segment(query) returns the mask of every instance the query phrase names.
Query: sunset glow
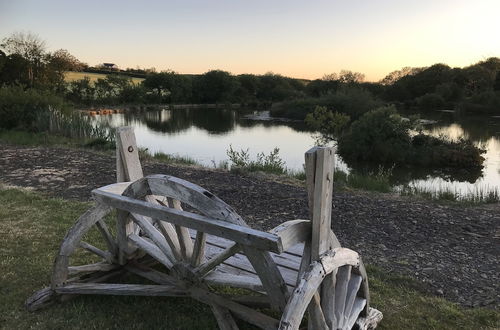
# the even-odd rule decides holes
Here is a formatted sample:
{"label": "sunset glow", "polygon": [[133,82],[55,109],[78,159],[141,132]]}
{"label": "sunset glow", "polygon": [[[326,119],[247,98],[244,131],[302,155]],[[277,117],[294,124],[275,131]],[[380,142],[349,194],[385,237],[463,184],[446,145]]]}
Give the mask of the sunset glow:
{"label": "sunset glow", "polygon": [[325,74],[346,69],[365,73],[366,80],[377,81],[388,73],[406,66],[418,67],[441,63],[462,67],[490,57],[500,55],[500,45],[498,41],[500,2],[493,0],[467,1],[427,0],[415,2],[389,0],[340,2],[336,1],[317,1],[313,2],[295,1],[112,1],[14,1],[0,0],[0,39],[16,31],[32,31],[45,40],[52,51],[63,47],[90,66],[109,61],[123,68],[140,66],[160,70],[170,69],[182,73],[202,73],[212,69],[223,69],[235,74],[244,73],[262,74],[270,71],[288,76],[311,79],[320,78]]}

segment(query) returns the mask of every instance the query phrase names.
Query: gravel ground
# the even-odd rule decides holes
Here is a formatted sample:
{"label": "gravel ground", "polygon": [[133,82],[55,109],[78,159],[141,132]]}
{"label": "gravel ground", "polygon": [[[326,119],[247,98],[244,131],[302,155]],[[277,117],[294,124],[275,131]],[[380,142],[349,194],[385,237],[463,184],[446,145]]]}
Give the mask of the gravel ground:
{"label": "gravel ground", "polygon": [[[500,268],[498,263],[500,252],[500,204],[471,207],[449,204],[443,204],[385,194],[345,191],[336,191],[334,196],[332,222],[334,231],[343,245],[360,252],[366,263],[378,266],[385,270],[412,277],[420,281],[429,292],[446,298],[468,307],[485,306],[497,308],[500,300]],[[54,196],[84,201],[89,200],[92,189],[115,181],[115,159],[110,155],[84,150],[49,147],[24,147],[0,144],[0,183],[30,188]],[[159,173],[173,175],[193,182],[213,192],[230,205],[255,229],[269,229],[284,221],[297,218],[307,218],[306,189],[293,184],[281,183],[264,176],[235,174],[211,169],[147,162],[143,165],[145,174]]]}

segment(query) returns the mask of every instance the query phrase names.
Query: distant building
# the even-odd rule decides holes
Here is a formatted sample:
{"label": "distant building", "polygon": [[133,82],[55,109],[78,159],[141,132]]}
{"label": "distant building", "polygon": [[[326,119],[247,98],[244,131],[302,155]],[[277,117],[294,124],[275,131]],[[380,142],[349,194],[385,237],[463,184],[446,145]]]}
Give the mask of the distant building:
{"label": "distant building", "polygon": [[117,65],[113,63],[103,63],[102,66],[102,68],[113,70],[117,70],[119,69]]}

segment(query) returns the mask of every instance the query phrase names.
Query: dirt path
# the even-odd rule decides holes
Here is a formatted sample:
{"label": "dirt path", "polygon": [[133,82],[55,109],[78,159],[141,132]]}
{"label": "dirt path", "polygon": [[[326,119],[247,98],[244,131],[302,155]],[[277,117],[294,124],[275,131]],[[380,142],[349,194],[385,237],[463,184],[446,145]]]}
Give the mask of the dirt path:
{"label": "dirt path", "polygon": [[[342,244],[360,252],[366,263],[376,265],[386,270],[408,275],[421,281],[430,292],[466,306],[482,306],[497,307],[500,300],[500,268],[498,263],[500,252],[500,205],[469,207],[444,205],[389,195],[357,192],[335,192],[332,222],[334,230]],[[0,182],[10,185],[32,188],[50,195],[69,199],[88,200],[92,189],[115,181],[115,160],[111,156],[86,150],[38,147],[34,148],[0,144]],[[151,163],[143,163],[145,174],[161,173],[177,176],[207,188],[236,209],[253,228],[268,229],[284,221],[297,218],[307,218],[306,192],[303,188],[253,176],[239,175],[216,170]]]}

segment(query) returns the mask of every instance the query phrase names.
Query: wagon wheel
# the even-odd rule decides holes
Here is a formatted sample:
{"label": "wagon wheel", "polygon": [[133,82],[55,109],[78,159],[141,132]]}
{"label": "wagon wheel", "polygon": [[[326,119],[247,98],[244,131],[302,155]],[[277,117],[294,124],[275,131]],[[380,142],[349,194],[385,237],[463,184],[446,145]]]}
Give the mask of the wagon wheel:
{"label": "wagon wheel", "polygon": [[[112,208],[101,204],[97,204],[89,209],[77,220],[75,224],[68,232],[64,238],[55,261],[52,276],[51,286],[53,290],[56,290],[61,286],[68,282],[84,281],[98,282],[102,282],[119,273],[117,264],[118,248],[116,240],[112,232],[114,230],[111,217],[106,217],[112,210]],[[87,237],[90,241],[86,241]]]}
{"label": "wagon wheel", "polygon": [[364,267],[357,253],[349,249],[343,248],[337,248],[323,256],[319,262],[313,262],[303,275],[292,295],[286,307],[280,322],[280,329],[285,330],[298,329],[306,310],[309,312],[309,324],[311,329],[328,329],[332,330],[343,329],[352,329],[360,317],[366,317],[368,310],[368,286],[366,274]]}

